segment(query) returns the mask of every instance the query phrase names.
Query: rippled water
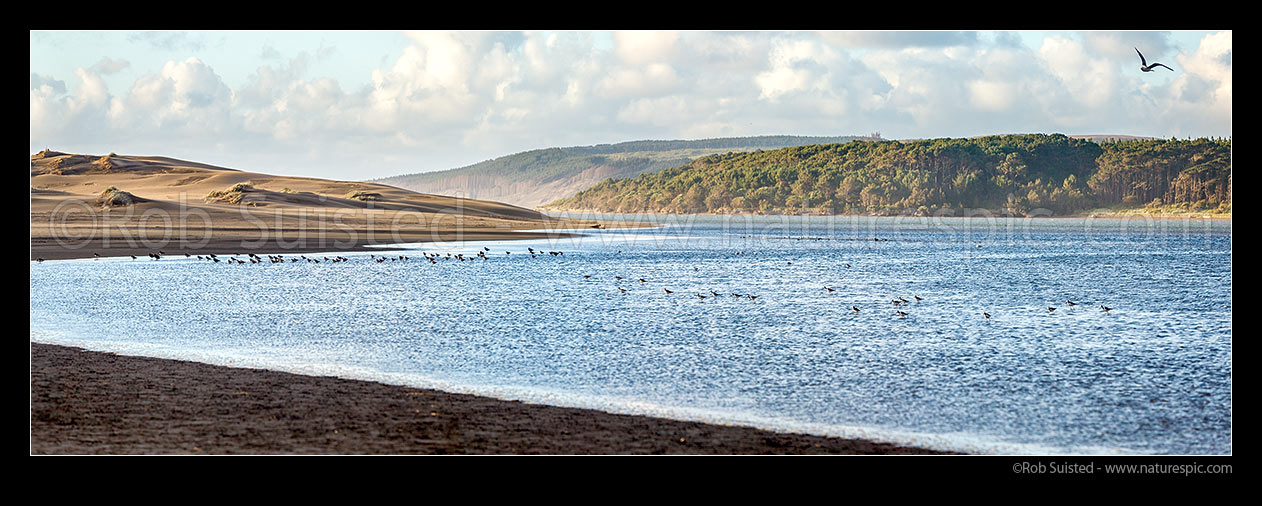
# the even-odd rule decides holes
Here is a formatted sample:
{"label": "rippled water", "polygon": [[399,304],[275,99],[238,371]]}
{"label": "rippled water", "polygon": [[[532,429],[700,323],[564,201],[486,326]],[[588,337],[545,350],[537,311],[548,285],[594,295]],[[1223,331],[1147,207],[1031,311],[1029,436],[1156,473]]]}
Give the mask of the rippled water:
{"label": "rippled water", "polygon": [[[1218,454],[1231,452],[1231,224],[1225,221],[637,216],[663,222],[661,228],[587,231],[585,237],[550,240],[409,245],[405,260],[379,263],[367,253],[344,254],[350,262],[232,265],[181,258],[54,261],[31,264],[31,340],[100,350],[368,379],[554,404],[873,439],[977,452]],[[425,261],[420,252],[468,255],[489,246],[489,259]],[[565,254],[529,256],[527,247]]]}

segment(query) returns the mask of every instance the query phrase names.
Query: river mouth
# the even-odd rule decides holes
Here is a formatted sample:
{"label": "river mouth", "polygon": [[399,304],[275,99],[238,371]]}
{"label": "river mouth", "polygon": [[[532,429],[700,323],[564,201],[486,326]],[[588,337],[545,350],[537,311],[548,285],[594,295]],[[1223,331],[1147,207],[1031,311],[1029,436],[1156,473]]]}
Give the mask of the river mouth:
{"label": "river mouth", "polygon": [[[294,262],[234,265],[181,258],[58,261],[31,265],[31,340],[97,350],[377,381],[560,405],[881,441],[976,453],[1032,454],[1065,453],[1230,454],[1231,257],[1230,224],[1187,231],[1151,228],[1081,228],[1077,222],[1040,225],[1019,234],[991,231],[989,236],[891,220],[828,228],[803,220],[767,219],[748,227],[703,220],[669,223],[660,228],[586,231],[582,237],[514,241],[415,244],[396,251],[341,253],[349,262]],[[880,236],[890,241],[847,240]]]}

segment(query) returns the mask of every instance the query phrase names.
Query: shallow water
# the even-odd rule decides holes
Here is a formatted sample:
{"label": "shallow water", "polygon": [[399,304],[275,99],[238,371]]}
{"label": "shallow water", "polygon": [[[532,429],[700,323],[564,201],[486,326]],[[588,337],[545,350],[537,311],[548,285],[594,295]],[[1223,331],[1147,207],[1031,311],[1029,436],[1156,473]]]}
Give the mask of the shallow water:
{"label": "shallow water", "polygon": [[[881,440],[972,452],[1216,454],[1231,453],[1231,224],[1222,220],[1131,220],[636,216],[634,221],[659,220],[662,228],[584,231],[584,237],[549,240],[408,245],[409,251],[374,253],[411,258],[377,263],[370,253],[343,254],[350,262],[229,265],[181,257],[52,261],[31,264],[31,340],[107,351],[367,379],[553,404]],[[489,260],[423,260],[421,252],[468,255],[489,246]],[[531,257],[526,248],[564,253]]]}

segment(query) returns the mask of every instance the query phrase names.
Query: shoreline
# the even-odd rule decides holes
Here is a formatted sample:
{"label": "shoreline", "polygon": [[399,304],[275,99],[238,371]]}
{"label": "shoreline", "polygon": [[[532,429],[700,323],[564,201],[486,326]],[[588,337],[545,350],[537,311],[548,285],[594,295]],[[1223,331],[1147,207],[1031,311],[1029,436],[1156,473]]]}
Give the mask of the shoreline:
{"label": "shoreline", "polygon": [[548,226],[492,229],[480,228],[429,230],[372,230],[358,229],[347,231],[320,229],[307,234],[301,230],[288,237],[280,233],[265,234],[258,231],[215,228],[209,230],[210,237],[186,237],[176,235],[177,229],[159,229],[149,232],[162,239],[152,239],[142,232],[120,238],[104,236],[101,229],[91,229],[84,233],[88,239],[67,239],[52,235],[30,235],[30,261],[123,257],[131,256],[142,257],[161,250],[167,255],[202,255],[213,254],[223,256],[253,254],[299,255],[303,254],[378,251],[382,252],[403,250],[400,244],[458,242],[465,241],[503,241],[569,238],[583,236],[580,231],[599,223],[601,229],[652,228],[652,224],[634,222],[565,220]]}
{"label": "shoreline", "polygon": [[529,403],[358,380],[212,365],[188,361],[130,356],[31,342],[31,454],[602,454],[805,454],[946,455],[955,453],[863,440],[768,431],[744,426],[712,424]]}
{"label": "shoreline", "polygon": [[1026,216],[1005,215],[997,213],[990,213],[959,216],[953,215],[936,216],[932,215],[896,214],[883,215],[877,214],[786,214],[742,213],[678,213],[645,211],[633,212],[615,212],[581,209],[539,208],[563,216],[567,213],[581,216],[585,214],[596,215],[657,216],[720,216],[743,217],[801,217],[824,218],[942,218],[1003,219],[1031,219],[1046,220],[1069,219],[1126,219],[1133,218],[1175,220],[1189,219],[1230,221],[1233,217],[1229,214],[1200,214],[1188,213],[1184,214],[1127,212],[1092,212],[1053,216],[1032,215]]}
{"label": "shoreline", "polygon": [[[384,252],[403,250],[397,244],[468,241],[520,240],[576,237],[580,234],[567,232],[555,233],[544,231],[472,231],[442,233],[438,239],[428,233],[416,235],[408,234],[384,241],[332,239],[316,241],[301,245],[284,245],[285,240],[267,240],[264,245],[247,247],[242,245],[258,239],[250,237],[235,237],[210,240],[185,241],[178,239],[152,247],[137,246],[126,241],[94,239],[80,246],[72,248],[59,243],[55,239],[31,237],[30,260],[61,260],[136,256],[143,257],[160,250],[169,255],[205,255],[212,254],[220,256],[243,255],[250,252],[259,255],[299,255],[304,254],[378,251]],[[124,243],[118,247],[108,243]]]}

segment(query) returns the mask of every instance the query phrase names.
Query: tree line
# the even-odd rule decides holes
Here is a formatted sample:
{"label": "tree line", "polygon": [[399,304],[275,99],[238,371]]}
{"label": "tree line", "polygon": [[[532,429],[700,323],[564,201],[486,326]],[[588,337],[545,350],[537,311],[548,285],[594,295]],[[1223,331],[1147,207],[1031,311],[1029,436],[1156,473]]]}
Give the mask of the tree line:
{"label": "tree line", "polygon": [[548,207],[621,212],[812,214],[950,214],[957,210],[978,209],[1019,216],[1035,213],[1067,214],[1104,207],[1155,207],[1230,212],[1231,139],[1118,140],[1099,143],[1058,134],[1031,134],[907,141],[861,141],[800,146],[771,150],[706,156],[680,166],[632,177],[609,179]]}

